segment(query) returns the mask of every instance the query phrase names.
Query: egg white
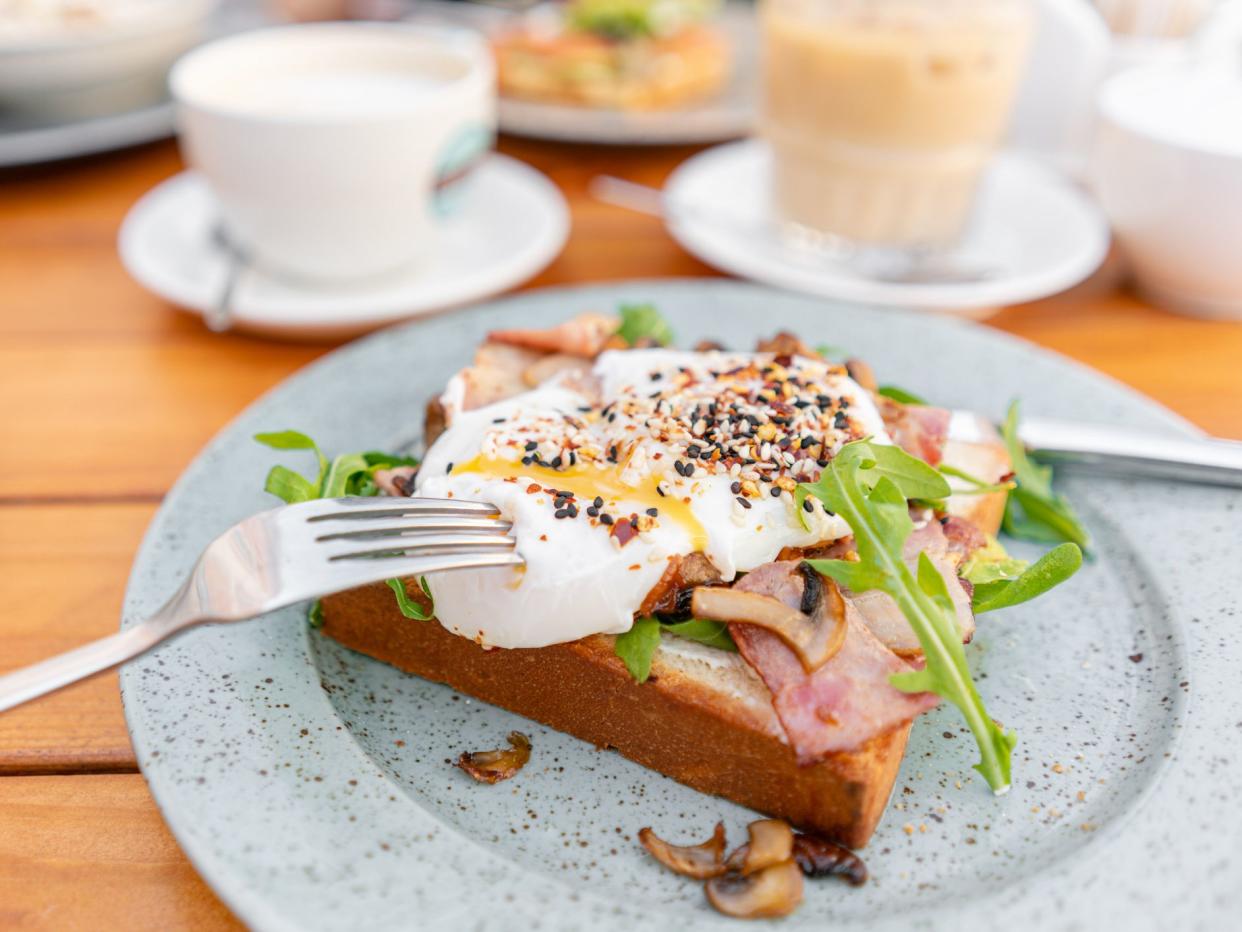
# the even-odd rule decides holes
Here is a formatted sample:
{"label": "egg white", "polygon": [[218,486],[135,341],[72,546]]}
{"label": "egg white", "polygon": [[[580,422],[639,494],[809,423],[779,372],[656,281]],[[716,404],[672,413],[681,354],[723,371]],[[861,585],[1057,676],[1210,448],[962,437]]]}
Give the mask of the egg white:
{"label": "egg white", "polygon": [[[546,474],[535,477],[514,461],[510,475],[518,481],[452,469],[480,455],[501,420],[509,434],[538,419],[629,396],[643,397],[661,383],[652,374],[668,375],[684,367],[702,376],[748,362],[755,354],[689,353],[661,349],[602,353],[592,368],[589,387],[582,379],[560,376],[527,393],[472,411],[461,411],[462,380],[451,381],[442,400],[450,416],[449,425],[427,454],[416,481],[416,494],[492,502],[510,522],[526,567],[437,574],[428,578],[437,617],[447,629],[491,648],[539,647],[572,641],[597,633],[622,633],[630,629],[635,612],[666,570],[669,558],[696,550],[691,530],[672,520],[660,520],[657,526],[618,548],[604,527],[592,526],[584,517],[557,520],[547,494],[526,491],[531,482],[548,483]],[[804,528],[788,497],[751,498],[751,509],[738,508],[727,473],[686,479],[671,470],[671,457],[664,457],[662,465],[650,460],[622,475],[633,486],[655,469],[664,472],[672,495],[689,498],[689,508],[706,533],[705,553],[727,581],[772,559],[786,546],[803,547],[849,534],[846,522],[819,509],[809,516],[810,530]],[[879,414],[866,391],[845,375],[827,379],[833,393],[849,399],[851,416],[878,443],[890,443]]]}

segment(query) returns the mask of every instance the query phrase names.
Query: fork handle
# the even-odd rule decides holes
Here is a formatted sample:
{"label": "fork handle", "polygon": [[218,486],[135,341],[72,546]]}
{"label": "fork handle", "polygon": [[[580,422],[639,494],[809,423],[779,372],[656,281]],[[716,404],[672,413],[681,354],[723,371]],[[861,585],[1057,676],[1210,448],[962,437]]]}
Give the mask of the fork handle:
{"label": "fork handle", "polygon": [[172,632],[168,627],[148,621],[25,668],[0,676],[0,713],[4,711],[115,667],[146,652],[167,638]]}

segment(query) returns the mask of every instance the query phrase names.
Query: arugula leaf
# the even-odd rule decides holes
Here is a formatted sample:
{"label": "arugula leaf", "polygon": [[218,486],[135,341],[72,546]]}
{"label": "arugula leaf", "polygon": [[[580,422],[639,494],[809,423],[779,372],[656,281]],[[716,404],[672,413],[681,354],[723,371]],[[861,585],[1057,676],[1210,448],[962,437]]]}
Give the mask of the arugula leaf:
{"label": "arugula leaf", "polygon": [[[319,462],[319,474],[314,482],[282,465],[276,465],[269,471],[264,489],[289,504],[324,498],[335,498],[348,495],[375,496],[380,492],[373,478],[377,470],[397,466],[417,466],[419,461],[411,457],[374,451],[339,455],[329,462],[313,439],[297,430],[254,434],[255,440],[275,450],[313,450]],[[400,579],[386,580],[396,595],[399,609],[405,617],[423,620],[433,617],[434,605],[426,612],[414,601],[410,600]],[[308,610],[308,620],[312,627],[320,627],[323,622],[321,605],[317,601]],[[430,601],[431,595],[425,579],[419,582]]]}
{"label": "arugula leaf", "polygon": [[413,457],[377,451],[368,451],[360,454],[368,467],[389,468],[400,466],[418,466],[420,461]]}
{"label": "arugula leaf", "polygon": [[816,353],[825,360],[832,361],[844,360],[849,354],[845,348],[836,345],[824,343],[820,343],[813,348]]}
{"label": "arugula leaf", "polygon": [[735,653],[737,648],[728,631],[727,625],[719,622],[699,619],[691,619],[686,621],[673,623],[663,623],[663,630],[708,646]]}
{"label": "arugula leaf", "polygon": [[1028,561],[1011,557],[997,540],[989,535],[986,545],[975,550],[959,568],[958,575],[976,585],[999,580],[1017,578],[1029,565]]}
{"label": "arugula leaf", "polygon": [[1015,487],[1016,483],[1009,481],[998,483],[990,483],[963,470],[948,464],[942,463],[937,468],[944,475],[961,479],[971,484],[974,488],[968,489],[952,489],[952,495],[979,495],[1011,490]]}
{"label": "arugula leaf", "polygon": [[[851,447],[866,457],[859,471],[859,480],[867,492],[871,491],[882,477],[889,479],[906,499],[937,501],[948,497],[952,491],[947,481],[939,471],[895,445],[885,444],[873,444],[865,440],[849,444],[842,451]],[[803,503],[810,495],[826,503],[826,498],[816,490],[832,480],[826,468],[816,484],[801,483],[795,491],[795,507],[804,527],[809,529]]]}
{"label": "arugula leaf", "polygon": [[[434,602],[432,601],[428,609],[423,609],[420,603],[410,598],[406,590],[404,582],[400,579],[396,578],[386,580],[386,584],[393,590],[399,609],[404,617],[415,620],[426,621],[432,618],[434,613]],[[422,590],[429,600],[433,599],[425,577],[420,577],[419,584]]]}
{"label": "arugula leaf", "polygon": [[814,485],[800,485],[847,521],[854,535],[858,561],[808,560],[815,569],[854,591],[881,590],[892,597],[917,635],[927,664],[924,669],[894,675],[889,682],[903,691],[931,691],[957,706],[976,738],[981,758],[976,768],[996,793],[1004,793],[1010,785],[1010,758],[1017,736],[1012,732],[1004,733],[988,714],[972,680],[955,615],[943,579],[925,554],[920,556],[917,576],[906,566],[901,550],[913,527],[906,496],[893,477],[874,474],[878,464],[871,444],[858,440],[843,447]]}
{"label": "arugula leaf", "polygon": [[660,346],[668,346],[674,341],[674,335],[670,326],[659,313],[655,306],[649,303],[642,304],[622,304],[619,309],[621,321],[617,334],[631,346],[635,346],[644,341],[649,340]]}
{"label": "arugula leaf", "polygon": [[926,406],[930,403],[920,396],[894,385],[882,385],[877,390],[877,394],[895,401],[906,404]]}
{"label": "arugula leaf", "polygon": [[1042,557],[1015,577],[996,579],[975,584],[972,606],[977,614],[1011,606],[1033,599],[1069,578],[1082,566],[1082,550],[1074,543],[1066,542],[1045,553]]}
{"label": "arugula leaf", "polygon": [[1067,499],[1052,489],[1052,467],[1038,465],[1030,460],[1018,436],[1019,403],[1015,401],[1010,405],[1001,433],[1008,451],[1016,485],[1008,497],[1002,527],[1004,531],[1014,537],[1041,542],[1070,541],[1086,551],[1090,542],[1089,534]]}
{"label": "arugula leaf", "polygon": [[614,652],[623,662],[630,673],[639,684],[644,683],[648,679],[653,658],[661,637],[659,621],[653,617],[644,617],[635,620],[630,630],[616,637]]}
{"label": "arugula leaf", "polygon": [[324,622],[324,618],[322,604],[321,600],[315,600],[309,607],[307,613],[307,620],[310,627],[314,629],[322,628]]}
{"label": "arugula leaf", "polygon": [[367,463],[361,454],[341,454],[333,459],[321,483],[320,498],[338,498],[347,495],[350,491],[350,481],[360,474],[368,472]]}
{"label": "arugula leaf", "polygon": [[288,504],[309,501],[320,497],[316,486],[299,474],[281,465],[271,467],[265,482],[264,490],[276,496]]}

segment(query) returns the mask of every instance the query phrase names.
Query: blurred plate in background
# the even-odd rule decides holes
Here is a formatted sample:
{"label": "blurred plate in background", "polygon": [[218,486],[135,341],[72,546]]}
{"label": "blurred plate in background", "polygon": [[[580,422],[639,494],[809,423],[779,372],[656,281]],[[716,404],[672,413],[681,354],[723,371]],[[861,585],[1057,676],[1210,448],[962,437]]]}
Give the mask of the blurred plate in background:
{"label": "blurred plate in background", "polygon": [[[733,75],[721,96],[691,107],[661,111],[627,111],[500,98],[498,112],[501,131],[525,137],[572,142],[627,145],[711,143],[740,137],[750,133],[755,119],[758,85],[757,38],[753,4],[736,0],[725,5],[717,22],[732,44],[735,61]],[[470,27],[491,36],[514,22],[519,13],[478,3],[421,0],[412,7],[409,20]]]}
{"label": "blurred plate in background", "polygon": [[765,145],[754,140],[719,146],[691,158],[672,173],[663,192],[670,233],[691,253],[722,271],[759,282],[832,299],[870,305],[953,312],[978,317],[1002,306],[1038,299],[1066,289],[1087,278],[1102,263],[1111,240],[1108,225],[1097,206],[1080,189],[1030,157],[1009,152],[998,153],[982,182],[972,222],[961,245],[934,262],[979,272],[978,280],[956,280],[937,272],[943,280],[881,280],[860,275],[847,262],[788,248],[774,232],[778,227],[769,202],[769,154]]}
{"label": "blurred plate in background", "polygon": [[[42,35],[20,42],[8,35],[0,47],[0,167],[34,164],[115,150],[171,136],[174,131],[174,108],[163,89],[165,67],[184,48],[194,44],[198,35],[207,40],[264,24],[266,20],[258,3],[233,0],[222,2],[162,0],[155,7],[169,6],[180,12],[168,22],[153,23],[155,35],[133,35],[134,29],[52,42]],[[76,85],[118,85],[105,94],[77,93]],[[118,60],[136,66],[132,81],[116,69]],[[191,13],[199,14],[206,22],[195,21]]]}

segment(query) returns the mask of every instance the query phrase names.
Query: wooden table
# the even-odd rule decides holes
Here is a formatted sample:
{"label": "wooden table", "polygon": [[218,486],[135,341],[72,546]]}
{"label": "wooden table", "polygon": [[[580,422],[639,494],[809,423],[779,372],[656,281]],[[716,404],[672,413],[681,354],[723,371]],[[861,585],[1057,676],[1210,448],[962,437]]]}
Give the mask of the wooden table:
{"label": "wooden table", "polygon": [[[20,666],[115,630],[132,555],[164,492],[208,438],[256,396],[330,348],[209,334],[198,322],[143,291],[125,275],[115,252],[116,230],[126,210],[145,190],[182,168],[175,146],[165,143],[85,161],[0,174],[0,604],[0,670]],[[0,718],[0,928],[229,928],[237,924],[194,872],[165,827],[138,771],[124,725],[115,676],[107,676]],[[1075,357],[1149,394],[1209,431],[1242,439],[1242,325],[1191,320],[1160,312],[1115,287],[1108,271],[1064,296],[1001,312],[989,323]],[[593,202],[584,193],[589,177],[603,171],[658,185],[691,149],[602,149],[506,140],[501,148],[549,173],[570,198],[575,234],[563,254],[529,286],[640,277],[714,274],[675,245],[656,220]]]}

